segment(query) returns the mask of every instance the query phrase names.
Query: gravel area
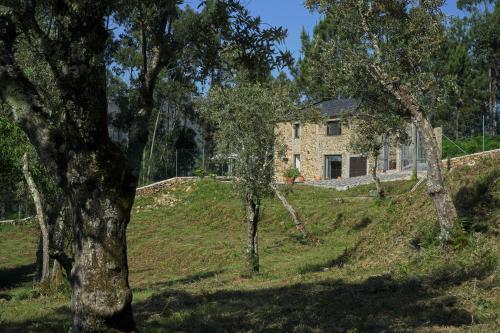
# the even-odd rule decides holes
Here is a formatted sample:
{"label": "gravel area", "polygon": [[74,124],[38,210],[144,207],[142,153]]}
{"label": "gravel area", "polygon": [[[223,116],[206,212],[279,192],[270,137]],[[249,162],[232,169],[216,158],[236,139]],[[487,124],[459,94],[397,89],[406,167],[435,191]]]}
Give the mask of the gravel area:
{"label": "gravel area", "polygon": [[[338,190],[346,190],[349,188],[361,185],[368,184],[373,182],[371,175],[365,175],[367,176],[354,177],[343,179],[335,179],[315,181],[305,181],[304,183],[308,185],[323,187],[334,188]],[[382,182],[391,181],[411,179],[411,171],[389,171],[384,173],[380,173],[379,177]],[[418,177],[420,178],[426,175],[424,172],[419,172]]]}

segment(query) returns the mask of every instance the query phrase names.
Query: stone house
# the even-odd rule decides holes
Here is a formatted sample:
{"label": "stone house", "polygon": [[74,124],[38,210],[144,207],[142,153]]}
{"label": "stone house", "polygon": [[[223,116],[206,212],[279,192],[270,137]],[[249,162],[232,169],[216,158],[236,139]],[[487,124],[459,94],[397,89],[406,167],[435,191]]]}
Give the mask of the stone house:
{"label": "stone house", "polygon": [[[316,104],[323,116],[327,119],[325,123],[282,122],[277,125],[275,131],[286,146],[286,152],[284,157],[275,156],[275,175],[279,180],[287,168],[296,167],[306,180],[312,180],[344,178],[367,175],[370,169],[371,161],[359,154],[355,154],[349,151],[351,134],[355,129],[355,121],[340,121],[343,113],[354,113],[361,103],[361,99],[339,99],[324,101]],[[417,134],[417,141],[405,146],[386,138],[383,150],[379,159],[379,170],[383,172],[390,170],[411,170],[412,165],[416,163],[421,171],[426,166],[424,153],[420,147]],[[417,149],[418,161],[411,160],[411,153],[413,149]],[[434,130],[440,144],[441,136],[440,127]],[[409,132],[411,128],[409,123]]]}

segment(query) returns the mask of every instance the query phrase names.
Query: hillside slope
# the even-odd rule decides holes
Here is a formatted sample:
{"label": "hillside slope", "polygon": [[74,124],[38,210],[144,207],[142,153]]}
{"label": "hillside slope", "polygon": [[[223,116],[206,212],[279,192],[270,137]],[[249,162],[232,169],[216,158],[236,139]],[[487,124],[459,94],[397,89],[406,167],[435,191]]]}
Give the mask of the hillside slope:
{"label": "hillside slope", "polygon": [[[128,232],[130,282],[134,292],[134,308],[139,330],[145,332],[500,332],[500,244],[500,158],[484,160],[474,168],[464,167],[452,171],[447,177],[456,199],[463,226],[463,235],[451,245],[447,253],[435,241],[437,233],[433,208],[422,184],[415,193],[408,193],[414,183],[407,181],[386,183],[388,198],[383,201],[366,196],[373,187],[363,186],[343,192],[327,189],[296,185],[288,196],[306,222],[308,230],[320,239],[320,244],[307,244],[295,229],[286,212],[276,199],[265,199],[259,238],[260,246],[261,273],[250,279],[241,277],[245,239],[244,213],[239,198],[233,194],[232,184],[208,179],[183,183],[156,194],[137,198]],[[36,230],[30,226],[1,226],[0,231],[0,332],[67,332],[70,324],[68,287],[35,287],[31,284],[37,237]]]}

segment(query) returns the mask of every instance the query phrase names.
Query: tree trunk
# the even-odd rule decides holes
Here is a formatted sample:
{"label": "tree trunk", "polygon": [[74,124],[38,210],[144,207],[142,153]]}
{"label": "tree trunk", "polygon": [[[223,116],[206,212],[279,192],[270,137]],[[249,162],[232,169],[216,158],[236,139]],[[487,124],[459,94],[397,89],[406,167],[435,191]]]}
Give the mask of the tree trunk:
{"label": "tree trunk", "polygon": [[28,155],[26,152],[23,156],[23,164],[22,171],[35,204],[39,225],[41,233],[42,247],[42,268],[40,277],[40,281],[43,282],[50,277],[50,268],[49,245],[49,234],[46,215],[45,213],[43,199],[42,194],[38,190],[30,172],[29,168],[28,159]]}
{"label": "tree trunk", "polygon": [[437,213],[438,221],[440,225],[440,238],[442,242],[446,241],[453,236],[454,229],[457,218],[457,213],[450,194],[445,186],[442,174],[441,157],[438,144],[431,123],[411,92],[409,87],[400,82],[393,82],[383,70],[379,66],[374,64],[371,67],[379,81],[389,94],[394,96],[411,115],[413,117],[421,135],[421,140],[425,149],[425,154],[428,167],[427,176],[427,180],[428,192],[432,199]]}
{"label": "tree trunk", "polygon": [[68,281],[71,282],[71,271],[74,259],[66,253],[67,236],[70,231],[70,225],[71,227],[69,209],[67,201],[60,211],[56,219],[55,227],[53,226],[49,235],[50,237],[50,255],[54,262],[52,277],[54,280],[54,273],[57,272],[57,280],[62,274],[62,267],[64,270]]}
{"label": "tree trunk", "polygon": [[[126,245],[126,228],[130,218],[130,212],[134,198],[136,181],[132,178],[127,185],[128,174],[123,172],[120,159],[108,155],[104,160],[99,160],[98,153],[82,153],[69,163],[69,172],[78,176],[70,179],[70,209],[74,230],[75,257],[71,276],[72,286],[73,332],[133,332],[135,328],[131,305],[132,297],[128,281],[128,269]],[[85,175],[83,182],[78,175]]]}
{"label": "tree trunk", "polygon": [[421,112],[416,118],[417,124],[420,129],[421,137],[421,141],[425,150],[425,155],[427,163],[427,180],[428,192],[432,199],[436,209],[440,228],[440,240],[445,241],[452,237],[454,232],[455,223],[457,219],[457,213],[450,194],[444,184],[440,154],[437,141],[434,134],[433,128],[426,116]]}
{"label": "tree trunk", "polygon": [[37,246],[35,268],[36,268],[34,280],[39,281],[41,281],[43,265],[43,241],[41,231],[39,234]]}
{"label": "tree trunk", "polygon": [[259,271],[258,241],[258,224],[260,216],[260,208],[258,200],[251,195],[247,195],[246,202],[247,226],[247,247],[245,257],[247,271],[251,274],[255,273]]}
{"label": "tree trunk", "polygon": [[52,270],[51,275],[51,281],[57,285],[61,283],[63,279],[62,267],[58,260],[54,259],[53,262]]}
{"label": "tree trunk", "polygon": [[[148,108],[138,114],[129,133],[129,144],[127,155],[109,140],[107,122],[106,69],[103,54],[108,33],[103,24],[103,17],[107,15],[108,7],[100,2],[85,1],[74,12],[68,11],[68,17],[62,30],[72,32],[61,46],[65,51],[53,53],[51,43],[49,52],[43,52],[45,59],[56,73],[55,80],[62,97],[66,102],[62,110],[50,110],[45,104],[46,99],[41,96],[35,86],[24,74],[13,57],[17,34],[16,26],[9,11],[0,11],[0,98],[11,106],[15,121],[23,128],[42,161],[69,200],[74,238],[74,264],[71,271],[73,322],[73,332],[133,332],[135,328],[131,305],[132,297],[128,282],[128,268],[126,250],[126,228],[129,221],[141,164],[141,153],[147,141],[147,125],[152,98],[148,99]],[[143,90],[152,95],[155,79],[161,68],[157,65],[142,76],[148,79]],[[161,56],[157,55],[153,57],[158,65]],[[84,28],[81,22],[87,23]]]}
{"label": "tree trunk", "polygon": [[381,198],[383,198],[385,196],[385,192],[383,187],[378,176],[377,177],[378,158],[378,152],[373,156],[374,158],[374,164],[372,168],[372,177],[376,185],[377,193],[377,195]]}
{"label": "tree trunk", "polygon": [[418,178],[418,134],[416,124],[412,122],[412,140],[413,144],[412,155],[412,179],[415,180]]}
{"label": "tree trunk", "polygon": [[272,188],[276,194],[276,195],[290,215],[295,225],[298,230],[304,237],[305,238],[309,238],[310,236],[306,229],[304,224],[299,217],[293,206],[289,203],[285,196],[279,191],[276,185],[277,184],[271,184]]}
{"label": "tree trunk", "polygon": [[151,141],[150,153],[149,155],[147,171],[147,177],[149,183],[150,181],[150,173],[152,160],[154,148],[155,141],[157,130],[159,123],[161,112],[161,105],[159,105],[156,119],[152,136]]}

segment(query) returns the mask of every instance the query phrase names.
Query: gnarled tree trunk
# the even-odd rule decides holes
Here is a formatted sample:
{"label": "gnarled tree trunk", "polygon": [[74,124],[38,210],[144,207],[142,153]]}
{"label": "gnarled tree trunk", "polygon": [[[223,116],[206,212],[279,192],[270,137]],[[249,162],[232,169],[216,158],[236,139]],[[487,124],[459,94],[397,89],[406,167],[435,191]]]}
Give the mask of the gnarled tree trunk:
{"label": "gnarled tree trunk", "polygon": [[249,274],[259,272],[258,240],[258,224],[260,216],[260,204],[258,200],[251,195],[247,195],[245,202],[246,207],[247,237],[247,246],[245,256],[246,267]]}
{"label": "gnarled tree trunk", "polygon": [[109,149],[105,155],[100,152],[75,153],[75,157],[68,165],[68,172],[72,175],[69,179],[70,208],[74,229],[74,262],[71,274],[72,286],[72,306],[74,313],[73,332],[131,332],[135,330],[131,304],[132,296],[128,281],[128,269],[126,245],[126,228],[130,218],[130,211],[134,200],[135,180],[130,178],[130,186],[122,185],[128,178],[122,168],[124,162],[120,156],[113,157]]}
{"label": "gnarled tree trunk", "polygon": [[417,102],[415,98],[411,93],[409,87],[400,82],[393,82],[389,79],[387,74],[377,65],[373,65],[372,68],[380,82],[388,93],[392,94],[411,115],[414,119],[415,123],[420,131],[422,144],[425,149],[425,155],[428,168],[427,173],[427,182],[428,192],[435,206],[440,227],[440,238],[442,242],[446,241],[453,236],[457,214],[451,195],[444,185],[444,181],[442,173],[441,156],[438,144],[434,134],[433,128],[425,112]]}
{"label": "gnarled tree trunk", "polygon": [[[74,262],[56,249],[53,254],[67,270],[71,268],[73,323],[73,332],[131,332],[136,330],[131,306],[132,296],[128,282],[128,267],[126,249],[126,228],[129,221],[141,164],[141,158],[148,135],[148,123],[153,101],[152,96],[155,81],[162,67],[163,51],[153,50],[151,65],[143,70],[141,76],[141,94],[144,106],[135,116],[129,135],[128,152],[123,152],[110,141],[107,128],[107,107],[105,49],[109,34],[103,23],[103,18],[109,14],[109,2],[85,1],[74,8],[61,11],[61,40],[54,41],[42,34],[31,11],[23,12],[23,8],[28,8],[37,2],[32,2],[15,10],[0,11],[0,98],[11,106],[14,119],[25,132],[36,149],[40,158],[68,199],[74,238]],[[37,50],[54,72],[54,81],[64,105],[59,110],[50,110],[45,96],[40,95],[39,91],[19,67],[14,56],[17,37],[21,31],[27,34],[33,34],[39,44]]]}
{"label": "gnarled tree trunk", "polygon": [[440,226],[440,239],[444,241],[448,240],[454,234],[455,223],[457,219],[457,213],[451,196],[444,184],[444,180],[442,174],[441,156],[431,123],[424,114],[421,112],[414,115],[421,134],[421,140],[425,149],[425,154],[428,168],[427,173],[427,182],[428,192],[432,199],[435,206]]}

